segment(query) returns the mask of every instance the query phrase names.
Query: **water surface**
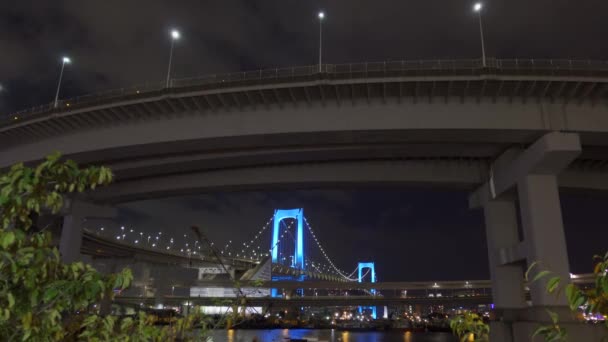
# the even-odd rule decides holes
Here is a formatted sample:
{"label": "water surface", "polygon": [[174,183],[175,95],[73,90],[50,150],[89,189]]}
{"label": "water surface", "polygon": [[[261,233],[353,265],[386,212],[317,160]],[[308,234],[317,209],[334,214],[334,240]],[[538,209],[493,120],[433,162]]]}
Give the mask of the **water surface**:
{"label": "water surface", "polygon": [[219,330],[212,333],[212,342],[253,342],[255,337],[260,342],[286,342],[290,338],[297,338],[302,339],[311,338],[312,341],[337,342],[458,342],[457,338],[448,333],[422,333],[400,332],[350,332],[334,330],[285,329],[278,329],[274,330]]}

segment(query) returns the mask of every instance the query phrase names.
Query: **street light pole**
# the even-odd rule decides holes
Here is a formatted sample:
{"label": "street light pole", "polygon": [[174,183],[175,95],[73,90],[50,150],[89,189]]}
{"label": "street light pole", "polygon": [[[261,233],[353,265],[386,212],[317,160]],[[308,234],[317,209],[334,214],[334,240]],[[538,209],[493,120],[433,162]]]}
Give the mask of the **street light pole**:
{"label": "street light pole", "polygon": [[474,6],[474,11],[478,13],[479,25],[480,36],[482,55],[482,63],[483,67],[486,67],[486,61],[485,46],[483,30],[482,19],[481,13],[482,7],[482,3],[476,3]]}
{"label": "street light pole", "polygon": [[54,101],[54,108],[57,108],[58,106],[58,101],[60,90],[61,84],[65,66],[66,64],[70,64],[71,62],[70,58],[68,57],[63,57],[62,61],[62,65],[59,78],[56,94]]}
{"label": "street light pole", "polygon": [[166,80],[166,88],[170,88],[170,78],[171,74],[172,60],[174,45],[175,41],[179,39],[180,35],[179,31],[175,30],[171,30],[171,43],[169,59],[167,75]]}
{"label": "street light pole", "polygon": [[319,23],[319,73],[323,72],[322,71],[322,23],[325,16],[323,11],[318,13]]}

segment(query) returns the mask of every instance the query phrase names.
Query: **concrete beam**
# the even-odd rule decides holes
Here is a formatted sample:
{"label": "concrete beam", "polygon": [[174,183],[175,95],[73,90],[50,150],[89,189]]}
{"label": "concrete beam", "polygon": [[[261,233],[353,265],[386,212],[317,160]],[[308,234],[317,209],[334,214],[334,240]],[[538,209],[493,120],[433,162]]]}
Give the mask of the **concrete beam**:
{"label": "concrete beam", "polygon": [[80,252],[82,247],[83,227],[83,221],[87,218],[112,218],[116,217],[118,213],[116,209],[110,207],[97,205],[73,199],[66,199],[62,213],[64,216],[59,249],[63,261],[69,263],[81,260]]}
{"label": "concrete beam", "polygon": [[93,203],[85,202],[81,200],[68,199],[66,202],[65,209],[68,213],[76,213],[80,216],[86,218],[114,218],[118,216],[118,211],[116,208],[104,205],[98,205]]}
{"label": "concrete beam", "polygon": [[[499,158],[500,163],[495,163],[491,169],[488,182],[484,184],[469,197],[469,207],[474,208],[482,206],[489,201],[514,188],[519,180],[528,175],[534,174],[545,175],[557,175],[582,153],[582,149],[580,139],[578,134],[572,133],[552,132],[545,135],[530,146],[509,163],[501,161],[509,158]],[[510,150],[506,153],[512,155],[514,151]]]}
{"label": "concrete beam", "polygon": [[440,184],[447,187],[467,189],[481,181],[479,171],[485,167],[481,161],[426,161],[406,160],[404,161],[350,161],[326,163],[297,164],[228,169],[136,179],[115,183],[91,193],[91,197],[100,202],[115,203],[200,192],[221,190],[225,191],[255,189],[311,187],[332,186],[347,186],[360,183],[386,185],[400,184],[405,185],[414,184],[435,185]]}
{"label": "concrete beam", "polygon": [[525,242],[519,242],[519,243],[509,247],[504,247],[497,250],[498,254],[496,260],[499,266],[507,265],[517,263],[526,260],[526,247]]}

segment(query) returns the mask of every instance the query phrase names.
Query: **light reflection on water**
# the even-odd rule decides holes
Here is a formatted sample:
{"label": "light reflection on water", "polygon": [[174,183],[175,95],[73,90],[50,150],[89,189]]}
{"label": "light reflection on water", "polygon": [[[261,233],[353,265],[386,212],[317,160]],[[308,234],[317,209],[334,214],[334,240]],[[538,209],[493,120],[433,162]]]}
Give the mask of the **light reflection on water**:
{"label": "light reflection on water", "polygon": [[449,333],[423,333],[401,332],[353,332],[333,330],[286,329],[278,329],[274,330],[222,330],[214,331],[211,335],[213,342],[250,342],[254,341],[263,342],[286,342],[289,338],[300,339],[310,338],[314,341],[337,342],[457,342],[457,339]]}

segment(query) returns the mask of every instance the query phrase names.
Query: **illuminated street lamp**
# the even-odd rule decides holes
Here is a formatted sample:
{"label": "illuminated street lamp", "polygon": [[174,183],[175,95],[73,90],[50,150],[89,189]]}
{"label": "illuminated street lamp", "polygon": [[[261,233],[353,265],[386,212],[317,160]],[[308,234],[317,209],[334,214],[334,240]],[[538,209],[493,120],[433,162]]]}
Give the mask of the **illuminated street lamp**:
{"label": "illuminated street lamp", "polygon": [[71,63],[71,59],[69,57],[65,56],[62,59],[62,65],[61,69],[55,98],[54,103],[54,108],[57,108],[58,106],[58,101],[60,90],[61,84],[65,66],[66,64],[70,64]]}
{"label": "illuminated street lamp", "polygon": [[179,39],[180,38],[180,34],[178,30],[173,29],[170,34],[171,34],[171,43],[169,60],[168,67],[166,82],[166,88],[170,88],[170,80],[171,72],[172,60],[174,45],[175,41]]}
{"label": "illuminated street lamp", "polygon": [[325,15],[323,11],[322,11],[318,13],[319,23],[319,74],[322,70],[322,23],[325,17]]}
{"label": "illuminated street lamp", "polygon": [[473,7],[474,12],[478,13],[479,22],[480,38],[481,42],[482,58],[482,63],[483,67],[486,67],[486,60],[485,47],[483,31],[482,19],[481,14],[483,7],[482,3],[478,2]]}

